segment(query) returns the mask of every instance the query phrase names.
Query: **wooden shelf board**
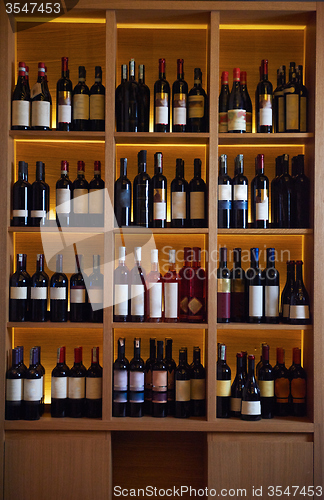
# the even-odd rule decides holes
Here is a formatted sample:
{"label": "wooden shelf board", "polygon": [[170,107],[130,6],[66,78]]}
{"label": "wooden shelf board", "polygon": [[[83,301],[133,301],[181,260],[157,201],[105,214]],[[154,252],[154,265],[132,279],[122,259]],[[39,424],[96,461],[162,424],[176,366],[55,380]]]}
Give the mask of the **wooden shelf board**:
{"label": "wooden shelf board", "polygon": [[282,236],[293,235],[291,236],[308,235],[313,234],[313,229],[278,229],[274,228],[264,229],[249,228],[247,229],[217,229],[217,234],[220,235],[226,234],[227,235],[238,234],[242,236],[247,235],[245,236],[252,235],[271,235]]}
{"label": "wooden shelf board", "polygon": [[230,133],[220,133],[218,137],[218,142],[219,146],[230,145],[254,145],[259,146],[262,144],[266,146],[271,145],[280,145],[284,144],[288,145],[303,144],[310,142],[314,137],[314,133],[274,133],[270,134],[262,133],[244,133],[240,134]]}
{"label": "wooden shelf board", "polygon": [[158,323],[142,322],[144,323],[136,322],[112,322],[112,328],[117,329],[163,329],[167,330],[172,329],[182,329],[186,330],[191,329],[197,329],[199,330],[204,329],[208,329],[208,323],[184,323],[186,322],[180,323],[168,323],[164,322]]}
{"label": "wooden shelf board", "polygon": [[103,323],[77,322],[69,322],[71,321],[63,322],[52,322],[47,321],[47,322],[7,322],[7,328],[34,329],[61,329],[72,328],[93,329],[103,329]]}
{"label": "wooden shelf board", "polygon": [[115,141],[117,145],[134,144],[134,145],[145,144],[177,144],[187,146],[191,144],[196,145],[206,145],[209,141],[209,133],[174,133],[140,132],[136,133],[132,132],[115,132]]}
{"label": "wooden shelf board", "polygon": [[60,231],[56,224],[51,227],[20,227],[8,226],[8,233],[40,233],[44,232],[53,233],[59,232],[66,233],[86,233],[101,234],[105,232],[105,228],[95,227],[63,227]]}
{"label": "wooden shelf board", "polygon": [[278,330],[283,330],[287,331],[298,330],[313,330],[313,325],[300,325],[280,324],[282,323],[276,324],[269,324],[263,323],[259,324],[249,323],[217,323],[217,329],[220,330]]}
{"label": "wooden shelf board", "polygon": [[113,233],[120,234],[118,233],[130,234],[147,233],[149,232],[153,234],[184,234],[184,235],[189,234],[199,235],[200,234],[208,234],[209,231],[208,228],[173,228],[169,227],[165,228],[152,228],[130,227],[123,228],[115,228]]}
{"label": "wooden shelf board", "polygon": [[26,130],[27,131],[19,130],[9,130],[9,136],[16,140],[23,141],[28,141],[32,140],[37,141],[51,141],[49,140],[66,142],[81,141],[91,142],[94,141],[98,141],[105,142],[105,132],[77,132],[73,131],[69,132],[53,130],[48,131]]}

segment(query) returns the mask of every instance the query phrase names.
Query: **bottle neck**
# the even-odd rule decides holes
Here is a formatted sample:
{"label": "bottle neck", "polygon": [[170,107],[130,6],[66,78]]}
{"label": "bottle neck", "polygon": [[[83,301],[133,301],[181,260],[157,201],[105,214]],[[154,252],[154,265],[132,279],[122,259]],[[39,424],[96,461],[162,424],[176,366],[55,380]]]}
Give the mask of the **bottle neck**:
{"label": "bottle neck", "polygon": [[56,272],[58,273],[62,273],[63,271],[63,257],[62,255],[58,255],[57,257],[56,264]]}
{"label": "bottle neck", "polygon": [[150,340],[150,359],[153,360],[155,359],[156,355],[156,351],[155,338],[154,340]]}
{"label": "bottle neck", "polygon": [[255,361],[254,359],[250,359],[249,357],[248,362],[248,374],[250,378],[254,378]]}
{"label": "bottle neck", "polygon": [[296,263],[296,281],[298,281],[302,283],[303,282],[302,275],[302,263]]}
{"label": "bottle neck", "polygon": [[201,354],[200,349],[195,349],[193,353],[193,362],[196,366],[197,365],[201,364]]}
{"label": "bottle neck", "polygon": [[237,356],[237,374],[241,374],[243,371],[243,356]]}
{"label": "bottle neck", "polygon": [[140,339],[135,339],[134,344],[134,359],[139,360],[140,358]]}
{"label": "bottle neck", "polygon": [[39,255],[37,259],[37,272],[43,272],[44,268],[44,257],[43,255]]}
{"label": "bottle neck", "polygon": [[26,256],[23,254],[18,254],[17,257],[17,271],[26,271]]}
{"label": "bottle neck", "polygon": [[120,340],[119,339],[118,346],[118,359],[121,360],[125,358],[125,346],[124,339]]}
{"label": "bottle neck", "polygon": [[156,262],[152,262],[151,265],[151,271],[154,272],[158,272],[158,263]]}
{"label": "bottle neck", "polygon": [[166,358],[167,360],[171,360],[172,358],[172,341],[166,341]]}
{"label": "bottle neck", "polygon": [[162,361],[163,359],[163,342],[158,341],[157,346],[157,359],[158,361]]}

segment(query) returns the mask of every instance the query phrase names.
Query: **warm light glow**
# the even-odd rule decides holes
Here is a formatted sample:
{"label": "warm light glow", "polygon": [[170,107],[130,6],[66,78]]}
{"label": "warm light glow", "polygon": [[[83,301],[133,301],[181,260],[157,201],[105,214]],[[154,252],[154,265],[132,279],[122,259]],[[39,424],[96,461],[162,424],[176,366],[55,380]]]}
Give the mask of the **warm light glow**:
{"label": "warm light glow", "polygon": [[139,141],[138,144],[131,143],[127,143],[117,144],[117,147],[122,147],[122,148],[126,146],[129,147],[134,147],[138,148],[140,143],[141,146],[149,148],[150,147],[164,147],[162,148],[169,147],[182,147],[186,148],[191,147],[197,148],[198,147],[206,148],[207,144],[187,144],[183,143],[179,144],[173,143],[175,144],[161,144],[161,142],[153,143],[146,143]]}
{"label": "warm light glow", "polygon": [[98,143],[103,144],[106,142],[103,140],[78,140],[72,139],[68,140],[64,139],[30,139],[26,137],[27,138],[19,139],[14,139],[16,143],[17,142],[25,142],[32,143],[30,142],[45,143],[85,143],[89,144]]}
{"label": "warm light glow", "polygon": [[152,24],[126,23],[117,24],[117,29],[154,29],[154,30],[158,29],[177,30],[207,30],[208,26],[207,24],[158,24],[150,23]]}
{"label": "warm light glow", "polygon": [[[227,148],[225,149],[232,148],[274,148],[295,147],[300,147],[304,148],[306,146],[303,144],[296,144],[292,143],[284,144],[279,143],[273,144],[260,144],[262,143],[254,144],[242,144],[239,143],[235,144],[225,144],[227,145],[219,144],[218,147],[221,148]],[[244,136],[242,133],[243,137],[241,138],[244,138]]]}
{"label": "warm light glow", "polygon": [[263,30],[261,31],[268,30],[279,31],[286,30],[284,31],[293,30],[291,31],[300,30],[305,30],[307,26],[291,25],[281,25],[275,24],[277,25],[257,24],[222,24],[224,25],[219,25],[219,29],[222,30]]}
{"label": "warm light glow", "polygon": [[49,18],[47,20],[43,17],[28,17],[18,16],[15,18],[16,22],[33,23],[40,23],[44,24],[45,22],[54,23],[66,23],[89,24],[106,24],[106,19],[89,18],[63,17],[63,13],[62,16],[53,19]]}

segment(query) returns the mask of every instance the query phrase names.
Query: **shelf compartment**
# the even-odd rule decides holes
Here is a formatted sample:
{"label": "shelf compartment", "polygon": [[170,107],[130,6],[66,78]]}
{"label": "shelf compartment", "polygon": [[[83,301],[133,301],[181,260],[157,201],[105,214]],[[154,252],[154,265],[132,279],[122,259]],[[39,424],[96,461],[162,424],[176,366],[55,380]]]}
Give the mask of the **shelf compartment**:
{"label": "shelf compartment", "polygon": [[43,227],[24,227],[8,226],[8,233],[42,233],[44,232],[49,233],[75,233],[80,234],[84,233],[101,234],[105,232],[105,228],[101,227],[66,227],[58,228],[58,227],[53,219],[53,227],[49,226]]}
{"label": "shelf compartment", "polygon": [[244,145],[259,146],[280,145],[284,144],[289,146],[294,145],[300,145],[307,144],[315,138],[313,133],[260,133],[220,133],[218,136],[218,143],[220,146],[233,145]]}
{"label": "shelf compartment", "polygon": [[72,131],[68,132],[55,130],[44,131],[32,130],[9,130],[9,136],[16,140],[20,142],[24,141],[33,142],[73,142],[77,141],[88,142],[94,142],[92,141],[103,143],[105,142],[105,132],[94,132],[88,131],[84,132]]}
{"label": "shelf compartment", "polygon": [[151,132],[115,132],[114,136],[116,145],[139,145],[143,144],[156,145],[202,145],[207,145],[209,142],[209,133],[179,133],[171,132],[167,133]]}
{"label": "shelf compartment", "polygon": [[125,228],[114,228],[114,234],[144,234],[149,233],[161,235],[170,235],[174,234],[181,235],[188,235],[192,234],[195,235],[208,234],[209,230],[208,228],[173,228],[169,227],[165,228],[156,228],[129,227]]}
{"label": "shelf compartment", "polygon": [[11,328],[28,329],[32,330],[37,329],[60,329],[60,330],[77,328],[75,329],[103,329],[103,323],[77,322],[72,322],[69,321],[65,322],[7,322],[7,328]]}
{"label": "shelf compartment", "polygon": [[177,330],[189,330],[187,329],[194,330],[203,330],[208,329],[208,323],[165,323],[167,322],[156,323],[142,322],[144,323],[128,322],[123,323],[121,322],[112,322],[112,328],[115,329],[147,329],[156,330],[154,329],[163,330],[170,330],[168,329]]}
{"label": "shelf compartment", "polygon": [[283,236],[292,235],[290,236],[294,236],[313,235],[313,229],[279,229],[275,228],[263,229],[252,228],[242,229],[237,229],[231,228],[233,229],[217,229],[217,235],[239,235],[243,236],[256,235],[262,235],[266,236],[270,235]]}
{"label": "shelf compartment", "polygon": [[259,324],[249,323],[217,323],[217,330],[245,330],[243,331],[250,330],[282,330],[286,331],[299,330],[299,331],[306,330],[312,330],[314,325],[300,325],[278,324],[269,324],[263,323]]}

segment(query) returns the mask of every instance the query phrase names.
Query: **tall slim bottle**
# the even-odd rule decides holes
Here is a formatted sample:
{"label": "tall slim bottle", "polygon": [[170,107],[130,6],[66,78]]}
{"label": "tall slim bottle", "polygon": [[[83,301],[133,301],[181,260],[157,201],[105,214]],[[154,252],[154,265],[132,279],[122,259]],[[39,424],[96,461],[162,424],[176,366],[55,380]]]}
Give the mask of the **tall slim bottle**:
{"label": "tall slim bottle", "polygon": [[73,89],[71,80],[69,79],[68,58],[66,57],[62,57],[62,74],[61,78],[57,81],[56,110],[56,126],[57,130],[66,131],[72,131],[72,97]]}
{"label": "tall slim bottle", "polygon": [[190,386],[191,408],[191,415],[196,417],[200,417],[205,416],[206,380],[206,373],[204,368],[201,362],[201,353],[199,347],[194,347],[193,354],[193,362],[190,369]]}
{"label": "tall slim bottle", "polygon": [[128,389],[128,375],[129,363],[125,355],[125,338],[118,338],[118,354],[116,359],[113,365],[113,392],[112,415],[114,417],[126,417],[127,411]]}
{"label": "tall slim bottle", "polygon": [[122,246],[119,249],[119,263],[118,267],[114,270],[114,299],[113,306],[114,304],[113,321],[116,322],[124,322],[128,321],[129,317],[129,285],[130,273],[128,268],[125,263],[126,253],[126,247]]}
{"label": "tall slim bottle", "polygon": [[71,222],[72,207],[73,189],[72,183],[69,178],[69,163],[66,161],[61,161],[61,178],[57,181],[56,186],[56,222],[59,227],[63,226],[64,227],[70,226]]}
{"label": "tall slim bottle", "polygon": [[23,415],[23,420],[38,420],[40,417],[40,404],[42,397],[42,372],[38,369],[39,359],[39,354],[37,348],[31,348],[30,353],[30,357],[29,368],[25,371],[24,376],[24,392]]}
{"label": "tall slim bottle", "polygon": [[264,174],[264,154],[258,154],[255,160],[255,171],[256,175],[251,183],[251,198],[252,226],[256,228],[268,228],[269,224],[269,179]]}
{"label": "tall slim bottle", "polygon": [[183,228],[188,226],[189,220],[189,189],[188,182],[184,178],[184,161],[179,158],[176,161],[176,174],[175,178],[171,181],[171,227],[178,228]]}
{"label": "tall slim bottle", "polygon": [[284,89],[285,109],[285,131],[290,133],[295,132],[300,132],[299,124],[300,110],[300,86],[298,82],[296,71],[295,63],[291,61],[289,72],[289,81]]}
{"label": "tall slim bottle", "polygon": [[62,418],[67,416],[68,394],[68,379],[69,369],[65,361],[65,356],[66,350],[65,346],[57,348],[57,364],[52,371],[51,378],[51,418]]}
{"label": "tall slim bottle", "polygon": [[146,297],[147,291],[145,278],[146,278],[144,269],[142,268],[141,259],[141,247],[134,247],[134,258],[135,264],[131,271],[130,276],[130,306],[131,322],[144,322],[146,315]]}
{"label": "tall slim bottle", "polygon": [[99,323],[103,323],[103,309],[104,305],[103,288],[103,283],[104,277],[100,270],[100,255],[93,255],[93,272],[89,276],[88,280],[87,280],[89,284],[87,288],[90,307],[89,306],[90,311],[89,318],[91,322]]}
{"label": "tall slim bottle", "polygon": [[153,208],[153,213],[151,216],[152,222],[152,226],[156,228],[167,228],[167,180],[163,173],[163,157],[162,153],[158,152],[154,154],[154,175],[151,180],[151,197]]}
{"label": "tall slim bottle", "polygon": [[134,225],[148,228],[151,227],[152,217],[152,207],[151,184],[151,178],[146,172],[146,164],[147,150],[141,150],[138,154],[138,173],[135,177],[133,183],[133,215]]}
{"label": "tall slim bottle", "polygon": [[229,79],[229,74],[227,71],[223,71],[221,77],[221,89],[218,102],[218,133],[224,133],[228,132],[228,110],[229,94],[230,94],[228,81]]}
{"label": "tall slim bottle", "polygon": [[120,177],[115,181],[114,188],[114,209],[116,224],[120,227],[125,226],[127,227],[131,225],[131,204],[132,188],[130,180],[127,177],[127,158],[120,158]]}
{"label": "tall slim bottle", "polygon": [[75,273],[71,276],[70,281],[70,322],[83,322],[87,321],[88,317],[88,300],[86,286],[87,277],[84,272],[82,261],[84,256],[77,254],[75,256]]}
{"label": "tall slim bottle", "polygon": [[74,364],[69,371],[68,382],[68,416],[74,418],[80,418],[85,416],[85,385],[86,369],[82,361],[82,347],[76,347],[74,350]]}
{"label": "tall slim bottle", "polygon": [[279,346],[277,349],[277,363],[273,370],[274,379],[275,395],[275,415],[280,416],[285,416],[289,415],[289,403],[290,387],[289,374],[288,370],[285,365],[285,350]]}
{"label": "tall slim bottle", "polygon": [[296,261],[296,279],[293,291],[291,295],[290,300],[289,316],[288,323],[293,324],[298,324],[302,325],[311,323],[310,306],[310,302],[308,293],[305,286],[303,282],[303,261]]}
{"label": "tall slim bottle", "polygon": [[86,418],[102,418],[102,374],[103,370],[99,363],[99,347],[93,347],[91,350],[91,364],[86,373]]}
{"label": "tall slim bottle", "polygon": [[306,87],[303,83],[303,65],[298,65],[296,73],[300,91],[299,98],[299,132],[303,133],[307,132],[308,128],[308,91]]}
{"label": "tall slim bottle", "polygon": [[261,63],[260,81],[257,86],[255,97],[256,123],[257,132],[262,133],[272,133],[272,98],[273,90],[271,82],[268,79],[268,60],[264,59]]}
{"label": "tall slim bottle", "polygon": [[187,363],[187,350],[183,348],[179,350],[179,364],[175,371],[175,418],[189,418],[191,414],[191,409],[190,390],[191,388],[190,371],[189,367]]}
{"label": "tall slim bottle", "polygon": [[262,365],[258,372],[258,384],[260,389],[261,405],[261,414],[262,418],[269,419],[273,418],[275,413],[275,405],[274,382],[274,378],[273,371],[272,367],[269,362],[269,346],[263,343],[262,350]]}
{"label": "tall slim bottle", "polygon": [[193,323],[197,323],[206,321],[206,290],[207,286],[206,281],[207,279],[205,270],[201,266],[201,247],[193,247],[192,252],[192,257],[191,274],[189,282],[189,290],[188,313],[188,322]]}
{"label": "tall slim bottle", "polygon": [[209,116],[208,97],[205,91],[202,87],[202,73],[200,68],[194,68],[194,87],[189,91],[188,96],[188,132],[208,132],[209,126]]}
{"label": "tall slim bottle", "polygon": [[231,416],[236,417],[241,417],[242,395],[243,390],[245,382],[244,378],[243,369],[243,353],[239,351],[236,355],[237,363],[236,374],[235,378],[231,387],[230,413]]}
{"label": "tall slim bottle", "polygon": [[5,420],[17,420],[21,419],[22,415],[23,399],[23,383],[24,383],[22,371],[19,368],[19,348],[15,348],[11,350],[11,364],[10,368],[6,372],[6,388],[5,411]]}
{"label": "tall slim bottle", "polygon": [[34,226],[44,226],[49,219],[49,200],[50,192],[49,185],[45,181],[45,164],[40,161],[36,161],[36,178],[35,182],[31,185],[31,214],[30,212],[31,220],[31,224]]}
{"label": "tall slim bottle", "polygon": [[234,248],[233,253],[233,268],[231,272],[231,321],[238,322],[246,322],[246,304],[245,281],[245,272],[241,266],[241,248]]}
{"label": "tall slim bottle", "polygon": [[246,279],[248,302],[248,322],[253,323],[260,323],[263,321],[264,313],[264,290],[262,272],[259,266],[259,248],[250,248],[250,254],[251,266],[246,272]]}
{"label": "tall slim bottle", "polygon": [[248,374],[247,379],[242,392],[242,398],[241,419],[251,421],[256,421],[261,419],[261,400],[260,391],[259,387],[255,378],[254,367],[255,359],[254,355],[248,355]]}
{"label": "tall slim bottle", "polygon": [[304,170],[304,155],[297,155],[297,174],[293,180],[293,221],[294,227],[301,228],[306,228],[310,227],[310,206],[311,202],[310,193],[310,182],[309,178],[305,175]]}
{"label": "tall slim bottle", "polygon": [[231,387],[231,371],[230,367],[226,364],[226,346],[223,344],[218,344],[218,357],[216,371],[217,369],[216,394],[216,414],[217,418],[229,418],[230,414]]}
{"label": "tall slim bottle", "polygon": [[232,183],[231,179],[227,173],[227,155],[223,154],[219,158],[219,165],[218,188],[218,228],[230,228],[231,224],[232,195]]}
{"label": "tall slim bottle", "polygon": [[152,368],[156,361],[156,338],[150,338],[150,357],[146,360],[145,367],[145,377],[144,400],[144,411],[146,415],[152,415]]}
{"label": "tall slim bottle", "polygon": [[290,315],[290,309],[291,297],[294,291],[295,283],[295,261],[287,261],[287,278],[286,283],[282,292],[281,299],[281,315],[283,323],[288,323]]}
{"label": "tall slim bottle", "polygon": [[48,275],[44,272],[44,254],[37,254],[36,271],[33,275],[31,279],[30,307],[31,321],[36,322],[45,322],[47,319],[48,291],[49,279]]}
{"label": "tall slim bottle", "polygon": [[245,71],[241,71],[240,77],[241,93],[242,91],[243,101],[243,106],[246,111],[246,132],[248,133],[252,133],[252,104],[251,99],[248,92],[247,85],[247,72]]}
{"label": "tall slim bottle", "polygon": [[89,87],[85,84],[86,78],[86,70],[84,66],[79,66],[79,79],[78,84],[74,87],[73,94],[73,118],[72,122],[73,130],[78,131],[89,131],[90,107],[90,92]]}
{"label": "tall slim bottle", "polygon": [[284,88],[286,84],[286,66],[282,64],[277,71],[277,87],[274,91],[273,96],[273,120],[274,132],[279,133],[285,132],[285,109],[284,92]]}
{"label": "tall slim bottle", "polygon": [[152,416],[160,418],[168,416],[168,373],[167,366],[163,358],[163,341],[157,341],[157,356],[156,360],[152,366]]}
{"label": "tall slim bottle", "polygon": [[184,63],[184,59],[177,59],[177,80],[173,83],[172,90],[172,132],[186,132],[187,128],[187,111],[188,89],[188,85],[184,78],[184,68],[183,70]]}
{"label": "tall slim bottle", "polygon": [[141,338],[134,338],[134,355],[133,359],[129,362],[129,413],[130,417],[142,417],[144,408],[144,376],[145,368],[143,359],[140,356],[141,342]]}
{"label": "tall slim bottle", "polygon": [[240,84],[240,68],[233,68],[233,84],[231,92],[229,97],[228,110],[228,132],[241,133],[246,132],[246,112],[245,105]]}
{"label": "tall slim bottle", "polygon": [[101,161],[94,161],[94,175],[93,179],[89,183],[89,193],[88,197],[89,201],[89,225],[93,227],[104,227],[105,199],[105,183],[101,177]]}
{"label": "tall slim bottle", "polygon": [[63,272],[63,254],[58,254],[56,258],[56,272],[52,276],[50,280],[50,320],[53,322],[66,322],[68,319],[68,280],[67,276]]}
{"label": "tall slim bottle", "polygon": [[174,415],[175,397],[175,382],[174,377],[176,366],[176,364],[172,357],[172,345],[173,341],[172,338],[165,338],[165,357],[164,362],[166,366],[167,370],[167,382],[168,386],[167,390],[168,408],[168,415]]}
{"label": "tall slim bottle", "polygon": [[147,320],[153,323],[157,323],[162,321],[162,308],[163,296],[162,292],[163,284],[163,280],[161,275],[158,269],[158,249],[151,249],[151,270],[147,277]]}
{"label": "tall slim bottle", "polygon": [[280,227],[280,222],[282,218],[280,210],[282,206],[279,202],[279,180],[283,172],[283,156],[278,156],[276,159],[276,165],[275,170],[276,174],[275,178],[271,182],[271,223],[272,227],[276,228]]}
{"label": "tall slim bottle", "polygon": [[278,180],[277,185],[277,189],[278,197],[277,201],[278,205],[278,227],[283,228],[293,228],[293,214],[292,210],[293,206],[293,180],[289,173],[289,155],[285,154],[282,157],[282,173]]}
{"label": "tall slim bottle", "polygon": [[280,282],[280,276],[278,271],[275,267],[275,248],[267,248],[267,268],[263,271],[264,281],[264,307],[265,323],[279,323],[279,304]]}
{"label": "tall slim bottle", "polygon": [[159,79],[155,82],[154,87],[154,132],[170,132],[170,107],[171,103],[170,94],[170,88],[169,84],[166,79],[165,66],[166,64],[165,59],[159,59]]}
{"label": "tall slim bottle", "polygon": [[304,369],[301,365],[301,349],[297,347],[293,348],[293,364],[289,369],[291,400],[291,412],[293,416],[301,417],[306,416],[307,412],[306,400],[307,392],[307,380],[306,373]]}
{"label": "tall slim bottle", "polygon": [[27,254],[17,254],[16,261],[16,272],[11,275],[9,282],[9,321],[27,321],[29,317],[30,276],[26,271],[26,262]]}
{"label": "tall slim bottle", "polygon": [[231,286],[230,271],[227,266],[227,248],[225,247],[220,248],[219,266],[217,270],[217,323],[229,323],[231,315]]}
{"label": "tall slim bottle", "polygon": [[169,270],[165,275],[163,279],[164,287],[164,318],[165,322],[172,323],[179,321],[179,278],[178,274],[176,270],[176,254],[175,250],[169,250]]}
{"label": "tall slim bottle", "polygon": [[40,62],[38,65],[38,78],[36,84],[32,87],[31,92],[31,121],[32,129],[37,130],[51,130],[51,106],[52,102],[50,94],[48,88],[46,87],[45,74],[45,64]]}
{"label": "tall slim bottle", "polygon": [[149,132],[150,105],[150,91],[149,87],[145,83],[145,67],[142,63],[138,67],[138,132]]}
{"label": "tall slim bottle", "polygon": [[184,263],[183,267],[179,270],[180,292],[179,304],[180,306],[180,322],[188,322],[188,307],[190,292],[190,281],[193,272],[191,268],[192,254],[192,249],[189,247],[184,247]]}
{"label": "tall slim bottle", "polygon": [[18,74],[17,83],[12,96],[11,108],[11,130],[28,130],[30,127],[30,115],[31,113],[30,92],[27,86],[26,81],[25,75],[26,71],[26,64],[23,62],[18,62]]}
{"label": "tall slim bottle", "polygon": [[12,216],[13,214],[12,223],[13,226],[30,226],[30,213],[32,202],[32,191],[30,183],[28,181],[28,163],[23,161],[19,161],[18,168],[18,180],[14,184],[12,190]]}
{"label": "tall slim bottle", "polygon": [[88,226],[89,199],[89,185],[85,178],[85,163],[82,161],[77,161],[77,177],[74,181],[72,186],[73,192],[73,225],[79,227],[84,227]]}
{"label": "tall slim bottle", "polygon": [[190,219],[189,223],[191,228],[198,228],[207,227],[207,187],[205,181],[201,177],[201,160],[198,158],[194,158],[194,176],[189,183],[189,197],[190,215]]}
{"label": "tall slim bottle", "polygon": [[138,84],[135,79],[135,60],[131,59],[129,62],[129,80],[127,84],[126,91],[128,95],[128,108],[125,107],[126,113],[126,127],[127,131],[132,132],[138,132]]}
{"label": "tall slim bottle", "polygon": [[95,66],[95,82],[90,89],[90,123],[89,121],[91,131],[105,131],[105,88],[102,84],[102,70],[101,66]]}
{"label": "tall slim bottle", "polygon": [[232,227],[246,229],[248,226],[248,180],[244,173],[244,159],[242,154],[238,154],[235,159],[234,170],[234,176],[232,180]]}
{"label": "tall slim bottle", "polygon": [[[128,94],[127,90],[128,82],[127,83],[128,77],[128,68],[126,64],[122,64],[121,67],[121,83],[117,88],[115,92],[115,104],[116,126],[116,132],[129,132],[128,128],[126,129],[126,113],[128,109]],[[127,125],[128,126],[128,121]]]}

